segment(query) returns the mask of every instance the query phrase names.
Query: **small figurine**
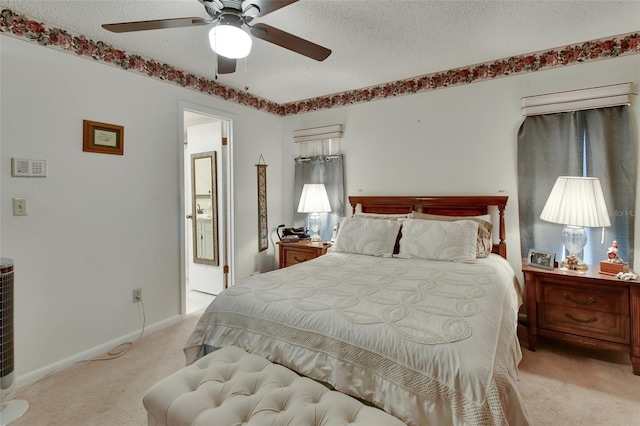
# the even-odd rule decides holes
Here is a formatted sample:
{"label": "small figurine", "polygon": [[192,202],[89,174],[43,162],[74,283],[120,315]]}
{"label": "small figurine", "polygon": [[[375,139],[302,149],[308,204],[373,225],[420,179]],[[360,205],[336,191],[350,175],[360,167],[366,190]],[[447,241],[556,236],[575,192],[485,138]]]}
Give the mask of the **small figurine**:
{"label": "small figurine", "polygon": [[616,276],[618,279],[627,281],[632,280],[637,280],[638,278],[639,277],[635,274],[630,272],[619,272]]}
{"label": "small figurine", "polygon": [[572,256],[568,256],[566,260],[567,268],[571,270],[579,270],[579,262],[578,258],[574,255],[570,255]]}
{"label": "small figurine", "polygon": [[617,241],[613,241],[612,245],[609,247],[607,253],[608,261],[612,263],[624,263],[624,262],[618,255],[618,245]]}

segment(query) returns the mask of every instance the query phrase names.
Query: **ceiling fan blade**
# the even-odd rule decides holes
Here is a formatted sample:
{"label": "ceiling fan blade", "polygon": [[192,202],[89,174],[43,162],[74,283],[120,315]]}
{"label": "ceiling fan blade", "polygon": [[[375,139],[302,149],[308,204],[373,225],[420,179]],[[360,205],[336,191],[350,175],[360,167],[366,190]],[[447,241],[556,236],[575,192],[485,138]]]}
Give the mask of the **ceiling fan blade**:
{"label": "ceiling fan blade", "polygon": [[218,74],[230,74],[235,72],[236,68],[236,64],[237,60],[236,59],[228,58],[217,54],[217,70]]}
{"label": "ceiling fan blade", "polygon": [[263,23],[259,23],[251,28],[251,34],[257,38],[264,40],[318,61],[324,61],[333,51],[319,45]]}
{"label": "ceiling fan blade", "polygon": [[[244,9],[252,18],[262,17],[281,8],[297,2],[299,0],[253,0],[248,2]],[[254,5],[258,8],[252,8],[251,5]]]}
{"label": "ceiling fan blade", "polygon": [[157,29],[161,29],[185,27],[204,25],[209,24],[211,21],[198,17],[190,17],[186,18],[178,18],[155,20],[139,21],[108,24],[103,24],[102,27],[107,30],[116,33],[117,33],[152,30]]}

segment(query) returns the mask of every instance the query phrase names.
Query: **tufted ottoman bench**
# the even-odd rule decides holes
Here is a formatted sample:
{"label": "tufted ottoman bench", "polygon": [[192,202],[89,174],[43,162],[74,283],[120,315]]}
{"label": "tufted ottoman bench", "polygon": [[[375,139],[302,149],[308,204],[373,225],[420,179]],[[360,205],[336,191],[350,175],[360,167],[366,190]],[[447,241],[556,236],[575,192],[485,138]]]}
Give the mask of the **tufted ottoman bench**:
{"label": "tufted ottoman bench", "polygon": [[250,354],[237,347],[230,346],[219,349],[157,383],[148,390],[143,399],[150,426],[204,425],[209,426],[230,426],[235,425],[274,426],[280,425],[297,426],[332,425],[393,426],[405,425],[400,420],[379,409],[365,405],[348,395],[329,390],[321,384],[256,355]]}

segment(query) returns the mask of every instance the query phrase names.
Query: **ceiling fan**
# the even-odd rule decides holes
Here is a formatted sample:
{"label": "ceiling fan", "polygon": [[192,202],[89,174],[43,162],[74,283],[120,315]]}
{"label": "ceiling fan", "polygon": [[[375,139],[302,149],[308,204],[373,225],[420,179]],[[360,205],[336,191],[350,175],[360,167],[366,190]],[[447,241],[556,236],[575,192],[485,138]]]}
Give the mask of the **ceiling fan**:
{"label": "ceiling fan", "polygon": [[[212,48],[216,53],[218,60],[217,73],[222,74],[227,74],[235,72],[236,66],[236,59],[247,56],[251,46],[251,37],[241,27],[246,26],[254,37],[269,42],[318,61],[323,61],[331,54],[331,50],[274,27],[261,23],[250,25],[252,19],[261,17],[298,1],[297,0],[198,0],[204,7],[211,19],[196,17],[177,18],[105,24],[101,25],[106,30],[117,33],[184,27],[209,25],[215,24],[209,35]],[[244,45],[244,52],[232,52],[225,50],[226,40],[235,45],[244,41],[248,46]],[[228,39],[223,39],[228,31]]]}

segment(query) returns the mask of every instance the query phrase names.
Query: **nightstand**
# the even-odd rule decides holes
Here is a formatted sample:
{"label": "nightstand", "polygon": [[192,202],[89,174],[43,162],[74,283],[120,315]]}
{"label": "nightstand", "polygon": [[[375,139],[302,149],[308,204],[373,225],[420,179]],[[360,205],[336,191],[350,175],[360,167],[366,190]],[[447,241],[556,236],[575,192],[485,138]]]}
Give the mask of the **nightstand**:
{"label": "nightstand", "polygon": [[320,242],[318,243],[317,243],[304,240],[296,242],[278,242],[279,248],[279,267],[282,268],[310,260],[325,254],[331,245]]}
{"label": "nightstand", "polygon": [[581,273],[557,269],[547,270],[529,266],[523,259],[523,268],[527,297],[527,322],[529,349],[535,352],[538,336],[552,338],[598,349],[623,351],[630,353],[633,371],[635,375],[640,375],[640,281],[622,281],[613,276],[600,274],[598,265],[590,266],[588,271]]}

